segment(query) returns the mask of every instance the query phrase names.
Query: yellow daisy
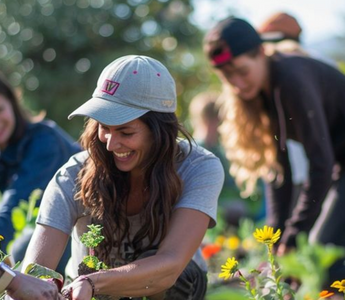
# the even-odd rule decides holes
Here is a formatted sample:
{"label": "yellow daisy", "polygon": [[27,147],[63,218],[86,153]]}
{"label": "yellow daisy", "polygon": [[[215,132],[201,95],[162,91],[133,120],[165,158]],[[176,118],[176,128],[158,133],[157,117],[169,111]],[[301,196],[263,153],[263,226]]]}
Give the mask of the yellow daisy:
{"label": "yellow daisy", "polygon": [[232,236],[227,239],[225,244],[227,248],[231,250],[234,250],[238,249],[238,248],[240,244],[240,239],[236,236]]}
{"label": "yellow daisy", "polygon": [[345,292],[345,280],[341,280],[343,281],[338,281],[332,282],[334,283],[330,286],[332,287],[338,289],[339,292]]}
{"label": "yellow daisy", "polygon": [[234,258],[236,257],[231,257],[233,258],[228,258],[225,264],[221,266],[221,273],[219,274],[219,278],[224,278],[224,280],[226,280],[233,276],[238,269],[238,261]]}
{"label": "yellow daisy", "polygon": [[256,230],[253,234],[254,237],[258,242],[265,243],[267,246],[272,247],[272,245],[276,243],[279,239],[281,234],[281,230],[279,228],[274,234],[273,227],[269,227],[265,225],[263,229],[256,229]]}

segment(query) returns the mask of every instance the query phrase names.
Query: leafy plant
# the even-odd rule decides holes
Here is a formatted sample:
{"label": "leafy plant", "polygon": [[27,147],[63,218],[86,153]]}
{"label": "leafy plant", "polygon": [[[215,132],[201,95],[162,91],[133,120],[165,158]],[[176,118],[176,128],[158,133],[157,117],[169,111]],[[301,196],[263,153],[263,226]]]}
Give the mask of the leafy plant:
{"label": "leafy plant", "polygon": [[[266,263],[263,259],[255,269],[248,269],[247,260],[242,257],[239,261],[234,257],[228,257],[225,264],[221,265],[221,271],[219,277],[231,282],[236,287],[244,287],[247,292],[247,299],[257,300],[272,299],[286,299],[309,300],[322,299],[332,297],[334,293],[327,290],[320,291],[325,280],[328,268],[337,260],[345,256],[345,250],[344,248],[331,245],[309,244],[306,235],[302,233],[297,236],[297,248],[281,257],[275,257],[272,251],[273,245],[277,242],[280,237],[280,230],[274,231],[272,227],[265,226],[261,229],[256,229],[253,236],[257,242],[262,243],[266,245]],[[344,293],[345,300],[345,278],[341,281],[335,281],[330,287],[335,288],[341,293]],[[293,279],[297,284],[298,288],[292,288],[286,281],[286,279]],[[212,259],[223,253],[217,248]],[[218,298],[210,296],[207,299],[213,300]],[[244,234],[240,229],[240,235]],[[223,299],[233,299],[228,297]]]}
{"label": "leafy plant", "polygon": [[[81,262],[78,267],[78,275],[84,275],[99,271],[100,270],[108,269],[108,266],[106,264],[99,260],[97,256],[95,256],[95,248],[104,240],[104,236],[100,235],[103,228],[101,225],[96,225],[92,224],[87,226],[89,229],[89,231],[83,234],[80,239],[83,245],[85,245],[88,249],[89,255],[85,256]],[[92,300],[101,299],[109,299],[108,295],[98,295],[97,297],[93,297]]]}
{"label": "leafy plant", "polygon": [[306,234],[302,233],[297,236],[297,249],[288,253],[283,256],[278,258],[278,261],[281,267],[282,273],[283,276],[293,278],[301,283],[296,296],[297,299],[303,299],[304,295],[309,295],[315,298],[318,294],[318,292],[322,287],[323,282],[325,281],[328,268],[337,260],[345,256],[345,249],[341,247],[332,245],[322,245],[317,243],[309,244]]}
{"label": "leafy plant", "polygon": [[82,244],[86,246],[89,250],[89,255],[85,256],[79,268],[82,272],[82,274],[86,274],[103,269],[107,269],[109,268],[94,255],[94,249],[104,240],[104,236],[101,235],[101,230],[104,228],[100,225],[96,225],[92,224],[87,226],[90,230],[81,236],[81,240]]}

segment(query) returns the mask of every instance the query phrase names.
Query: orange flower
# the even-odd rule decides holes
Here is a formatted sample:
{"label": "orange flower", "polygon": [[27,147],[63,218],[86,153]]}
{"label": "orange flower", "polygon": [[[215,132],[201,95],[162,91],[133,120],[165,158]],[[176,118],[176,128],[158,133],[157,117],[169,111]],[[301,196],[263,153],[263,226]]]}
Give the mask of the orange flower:
{"label": "orange flower", "polygon": [[221,250],[221,246],[217,244],[209,244],[205,246],[204,246],[202,250],[203,257],[206,259],[209,259],[216,254]]}
{"label": "orange flower", "polygon": [[320,292],[319,295],[320,298],[328,298],[332,296],[333,295],[335,294],[332,292],[326,291],[328,290],[324,290]]}

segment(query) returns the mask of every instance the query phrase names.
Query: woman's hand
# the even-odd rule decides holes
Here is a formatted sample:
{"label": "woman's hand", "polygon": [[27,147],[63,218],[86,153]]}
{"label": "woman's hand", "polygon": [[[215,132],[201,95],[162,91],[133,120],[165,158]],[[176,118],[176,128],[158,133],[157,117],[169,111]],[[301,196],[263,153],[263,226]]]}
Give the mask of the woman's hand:
{"label": "woman's hand", "polygon": [[93,289],[89,282],[86,280],[80,280],[78,277],[77,279],[67,286],[63,288],[62,293],[63,294],[65,298],[63,299],[76,300],[87,300],[92,298]]}
{"label": "woman's hand", "polygon": [[60,294],[59,294],[57,286],[53,282],[49,282],[36,278],[32,276],[16,272],[16,277],[12,281],[7,289],[7,293],[12,299],[17,300],[33,300],[31,299],[40,300],[64,300],[65,298]]}

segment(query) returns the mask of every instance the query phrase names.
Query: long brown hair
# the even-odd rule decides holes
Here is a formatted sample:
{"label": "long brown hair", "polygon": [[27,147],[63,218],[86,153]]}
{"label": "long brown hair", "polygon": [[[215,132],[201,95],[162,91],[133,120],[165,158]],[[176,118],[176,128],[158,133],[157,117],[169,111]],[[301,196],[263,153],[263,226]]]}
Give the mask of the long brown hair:
{"label": "long brown hair", "polygon": [[[103,234],[106,240],[101,244],[104,246],[96,248],[96,253],[100,259],[109,264],[109,254],[114,246],[119,246],[125,238],[129,228],[129,224],[126,215],[126,205],[130,189],[129,173],[117,169],[111,152],[107,151],[105,145],[98,138],[98,124],[95,120],[89,119],[86,124],[85,130],[81,137],[81,145],[89,151],[89,156],[78,177],[79,190],[75,196],[89,209],[93,222],[103,226]],[[131,242],[135,252],[135,257],[151,247],[162,229],[159,239],[160,243],[166,234],[173,207],[182,192],[182,182],[176,171],[176,162],[182,157],[177,140],[179,133],[188,140],[191,146],[191,137],[179,123],[175,114],[171,113],[148,112],[140,118],[150,129],[153,139],[151,149],[152,153],[143,170],[145,179],[144,186],[148,186],[149,194],[149,200],[145,206],[143,216],[145,223]],[[145,237],[149,237],[149,244],[145,249],[140,248],[141,242]],[[120,257],[120,247],[116,256]]]}

